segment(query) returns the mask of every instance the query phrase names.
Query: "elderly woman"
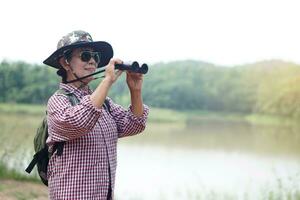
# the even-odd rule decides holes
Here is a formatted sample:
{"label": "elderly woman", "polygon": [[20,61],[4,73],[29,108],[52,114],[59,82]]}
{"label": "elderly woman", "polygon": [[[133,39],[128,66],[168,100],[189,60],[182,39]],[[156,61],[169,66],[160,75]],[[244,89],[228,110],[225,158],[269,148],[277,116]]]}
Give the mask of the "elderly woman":
{"label": "elderly woman", "polygon": [[[59,88],[74,96],[78,101],[77,105],[72,105],[67,95],[60,93],[54,93],[49,100],[47,106],[49,134],[47,141],[51,153],[54,145],[63,142],[63,148],[60,153],[54,150],[50,159],[48,167],[48,174],[49,198],[57,200],[68,199],[73,200],[112,199],[113,195],[116,169],[117,163],[117,140],[121,137],[133,135],[140,133],[145,129],[147,116],[149,110],[147,106],[143,104],[141,92],[142,92],[143,75],[136,73],[126,72],[126,80],[131,96],[131,104],[127,110],[115,103],[107,96],[109,89],[122,73],[122,71],[115,71],[115,64],[119,64],[123,62],[118,59],[112,59],[113,53],[112,47],[107,42],[99,41],[95,43],[89,33],[82,31],[75,31],[63,37],[58,43],[56,51],[43,62],[45,64],[58,69],[58,73],[62,78]],[[88,85],[93,79],[92,76],[83,79],[79,79],[95,72],[96,68],[106,66],[104,79],[99,84],[93,92]]]}

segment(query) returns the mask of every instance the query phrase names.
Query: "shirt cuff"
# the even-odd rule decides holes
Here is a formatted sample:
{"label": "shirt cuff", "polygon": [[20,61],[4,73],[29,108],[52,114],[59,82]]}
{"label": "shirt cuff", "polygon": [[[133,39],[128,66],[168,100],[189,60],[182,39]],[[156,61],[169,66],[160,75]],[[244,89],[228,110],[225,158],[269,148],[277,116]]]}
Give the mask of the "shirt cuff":
{"label": "shirt cuff", "polygon": [[148,106],[144,104],[143,105],[143,112],[142,116],[139,117],[133,114],[132,109],[132,105],[129,106],[128,111],[129,115],[129,119],[137,123],[141,124],[145,124],[147,119],[148,113],[149,115],[149,110],[150,110]]}

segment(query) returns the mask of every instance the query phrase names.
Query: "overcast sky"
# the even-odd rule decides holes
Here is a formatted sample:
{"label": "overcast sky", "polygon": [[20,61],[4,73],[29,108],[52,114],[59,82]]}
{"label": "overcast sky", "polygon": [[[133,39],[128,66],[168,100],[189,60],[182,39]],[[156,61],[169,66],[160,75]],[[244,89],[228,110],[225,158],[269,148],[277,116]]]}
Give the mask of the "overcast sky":
{"label": "overcast sky", "polygon": [[0,17],[1,22],[0,43],[0,59],[19,60],[39,64],[55,50],[58,40],[64,35],[74,30],[81,29],[90,32],[94,40],[104,40],[110,43],[114,48],[115,56],[124,60],[134,60],[150,63],[188,59],[194,59],[213,63],[219,65],[235,65],[254,62],[267,59],[280,59],[300,63],[300,2],[289,0],[186,0],[182,1],[174,0],[133,0],[125,1],[107,0],[103,1],[75,0],[7,0],[0,3],[1,8]]}

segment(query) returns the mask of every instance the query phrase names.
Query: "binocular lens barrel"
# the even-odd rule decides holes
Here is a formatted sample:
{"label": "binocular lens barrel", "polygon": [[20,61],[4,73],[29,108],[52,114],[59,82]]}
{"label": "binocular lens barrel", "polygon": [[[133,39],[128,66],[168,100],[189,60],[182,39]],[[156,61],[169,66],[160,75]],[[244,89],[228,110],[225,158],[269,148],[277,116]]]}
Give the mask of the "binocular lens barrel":
{"label": "binocular lens barrel", "polygon": [[143,65],[142,63],[141,70],[142,74],[146,74],[148,71],[148,66],[145,62]]}

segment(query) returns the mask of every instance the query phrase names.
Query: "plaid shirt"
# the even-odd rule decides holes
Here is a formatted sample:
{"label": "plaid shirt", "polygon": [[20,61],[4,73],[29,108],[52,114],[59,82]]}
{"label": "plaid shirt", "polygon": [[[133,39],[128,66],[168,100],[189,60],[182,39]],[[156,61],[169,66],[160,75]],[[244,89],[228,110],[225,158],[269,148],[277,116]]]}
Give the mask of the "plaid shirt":
{"label": "plaid shirt", "polygon": [[91,90],[87,89],[78,89],[73,86],[61,83],[60,88],[64,89],[74,94],[80,100],[79,104],[72,106],[67,96],[60,94],[55,94],[49,99],[47,107],[48,115],[48,124],[49,136],[46,143],[52,148],[55,142],[67,141],[66,142],[61,156],[56,155],[56,152],[51,156],[48,167],[49,198],[52,200],[94,200],[107,199],[107,196],[111,182],[112,195],[113,194],[117,161],[117,142],[118,138],[137,134],[141,132],[145,129],[147,116],[149,111],[148,107],[144,104],[144,114],[140,117],[134,116],[130,106],[128,110],[114,103],[111,99],[107,98],[110,104],[111,114],[103,108],[99,109],[93,106],[90,99]]}

